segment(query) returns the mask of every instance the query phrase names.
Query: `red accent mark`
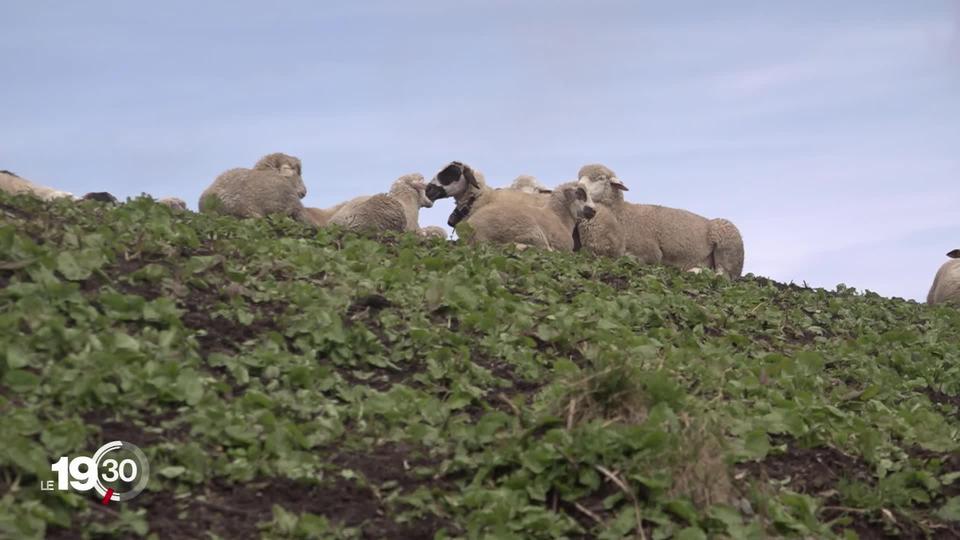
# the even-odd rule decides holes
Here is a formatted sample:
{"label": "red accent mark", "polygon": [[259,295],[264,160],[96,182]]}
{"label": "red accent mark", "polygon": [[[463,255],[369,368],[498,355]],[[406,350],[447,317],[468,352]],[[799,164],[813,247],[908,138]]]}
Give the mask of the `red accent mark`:
{"label": "red accent mark", "polygon": [[114,491],[112,488],[108,488],[102,502],[103,505],[107,505],[111,499],[112,495],[113,495]]}

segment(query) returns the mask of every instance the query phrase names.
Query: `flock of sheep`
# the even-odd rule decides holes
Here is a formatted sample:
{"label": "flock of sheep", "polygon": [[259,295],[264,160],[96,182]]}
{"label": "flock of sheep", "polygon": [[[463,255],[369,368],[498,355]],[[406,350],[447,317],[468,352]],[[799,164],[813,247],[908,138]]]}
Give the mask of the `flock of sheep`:
{"label": "flock of sheep", "polygon": [[[443,167],[428,183],[421,174],[413,173],[400,176],[386,193],[357,197],[326,209],[304,207],[302,200],[307,191],[302,176],[301,160],[279,152],[262,157],[252,168],[233,168],[219,175],[200,196],[199,211],[252,219],[279,213],[316,227],[335,225],[355,232],[408,231],[424,236],[446,238],[447,234],[441,227],[419,227],[419,209],[431,207],[437,199],[453,197],[457,205],[448,220],[448,225],[469,224],[471,242],[488,242],[563,251],[582,250],[607,257],[633,256],[645,264],[665,264],[696,273],[706,268],[731,279],[741,276],[744,260],[744,245],[737,226],[725,219],[709,219],[688,211],[660,206],[625,202],[622,192],[629,190],[611,169],[598,163],[582,166],[575,181],[563,183],[550,190],[531,176],[521,175],[508,188],[490,188],[480,172],[456,160]],[[938,271],[927,298],[928,304],[960,304],[960,248],[947,253],[950,258]],[[12,193],[29,193],[45,199],[74,196],[33,183],[7,171],[0,171],[0,190]],[[166,198],[159,202],[184,211],[187,205],[180,199]],[[89,193],[82,198],[116,201],[109,193]]]}

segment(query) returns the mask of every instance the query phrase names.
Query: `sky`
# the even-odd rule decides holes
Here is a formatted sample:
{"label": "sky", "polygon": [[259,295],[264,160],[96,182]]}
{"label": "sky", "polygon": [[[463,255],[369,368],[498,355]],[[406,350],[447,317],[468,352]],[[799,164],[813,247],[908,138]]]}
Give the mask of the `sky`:
{"label": "sky", "polygon": [[[960,247],[960,0],[848,0],[843,2],[681,1],[673,2],[530,0],[294,2],[34,2],[0,3],[0,73],[0,168],[74,194],[106,190],[122,198],[141,194],[182,197],[194,209],[200,193],[225,169],[252,165],[261,156],[278,150],[302,158],[308,206],[327,207],[357,195],[384,192],[402,173],[421,172],[428,180],[450,160],[461,160],[482,171],[491,186],[508,185],[518,174],[532,174],[549,186],[574,179],[581,165],[598,161],[612,168],[629,188],[628,201],[677,207],[735,222],[745,238],[745,272],[830,289],[839,284],[922,301],[946,252]],[[420,213],[420,225],[444,225],[453,203],[446,199]]]}

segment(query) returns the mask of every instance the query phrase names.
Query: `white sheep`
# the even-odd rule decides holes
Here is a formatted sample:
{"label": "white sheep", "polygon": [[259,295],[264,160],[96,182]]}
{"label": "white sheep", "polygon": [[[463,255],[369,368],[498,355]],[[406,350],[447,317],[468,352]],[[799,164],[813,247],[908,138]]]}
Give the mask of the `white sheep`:
{"label": "white sheep", "polygon": [[595,202],[595,215],[592,219],[578,222],[574,234],[577,250],[583,250],[601,256],[616,258],[623,256],[626,252],[625,236],[619,221],[612,208],[607,205]]}
{"label": "white sheep", "polygon": [[955,249],[946,254],[952,258],[941,266],[936,275],[927,297],[927,303],[931,305],[944,304],[948,304],[960,306],[960,249]]}
{"label": "white sheep", "polygon": [[418,235],[425,238],[437,238],[446,239],[448,235],[447,231],[441,227],[437,226],[429,226],[418,229]]}
{"label": "white sheep", "polygon": [[263,157],[255,165],[253,169],[235,168],[222,173],[214,181],[201,195],[198,206],[201,212],[221,213],[242,218],[258,218],[273,214],[287,215],[306,223],[311,223],[306,214],[301,200],[306,194],[306,188],[302,179],[302,167],[299,158],[280,153],[274,153]]}
{"label": "white sheep", "polygon": [[29,194],[44,200],[50,200],[58,198],[75,198],[73,194],[40,185],[19,176],[12,172],[4,170],[0,170],[0,190],[12,194]]}
{"label": "white sheep", "polygon": [[360,197],[344,203],[328,220],[329,225],[336,225],[352,231],[419,231],[418,218],[420,207],[431,207],[433,203],[426,195],[426,186],[422,174],[412,173],[400,177],[393,183],[389,192],[366,197]]}
{"label": "white sheep", "polygon": [[174,210],[182,211],[186,211],[187,207],[186,202],[179,198],[175,197],[166,197],[158,200],[158,203],[165,205]]}
{"label": "white sheep", "polygon": [[552,192],[552,190],[541,184],[534,176],[528,175],[520,175],[515,179],[507,189],[510,189],[536,195],[543,194],[548,194]]}
{"label": "white sheep", "polygon": [[744,257],[742,237],[734,224],[725,219],[708,219],[688,211],[655,205],[637,204],[624,201],[622,192],[628,189],[612,170],[600,164],[591,164],[581,168],[578,175],[580,184],[585,186],[595,202],[607,206],[616,218],[620,231],[606,230],[580,231],[582,245],[589,250],[590,236],[610,239],[612,235],[623,234],[625,252],[648,264],[664,264],[687,270],[708,268],[728,277],[739,277],[742,272]]}
{"label": "white sheep", "polygon": [[448,225],[453,227],[487,204],[502,200],[519,200],[535,206],[543,201],[536,196],[516,189],[493,189],[486,185],[483,175],[468,165],[458,161],[453,161],[440,170],[427,186],[426,195],[433,201],[443,198],[454,197],[457,206],[448,218]]}
{"label": "white sheep", "polygon": [[346,205],[355,205],[372,197],[366,194],[365,196],[359,196],[347,201],[339,203],[331,207],[327,208],[306,207],[305,210],[307,216],[313,224],[319,227],[326,226],[329,222],[330,218]]}
{"label": "white sheep", "polygon": [[532,205],[528,202],[517,199],[505,199],[492,202],[476,210],[466,221],[473,229],[473,241],[541,247],[550,250],[573,251],[575,247],[574,230],[578,220],[588,220],[594,216],[595,211],[587,190],[576,182],[562,184],[554,189],[545,205]]}

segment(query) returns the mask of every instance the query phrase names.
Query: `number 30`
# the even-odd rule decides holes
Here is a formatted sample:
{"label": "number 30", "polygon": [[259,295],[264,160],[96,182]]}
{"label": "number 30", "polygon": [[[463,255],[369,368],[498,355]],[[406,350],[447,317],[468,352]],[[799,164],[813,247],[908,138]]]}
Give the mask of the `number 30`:
{"label": "number 30", "polygon": [[[103,479],[108,482],[115,482],[118,478],[125,482],[129,482],[136,478],[137,472],[137,463],[130,459],[124,459],[118,464],[116,460],[112,459],[107,459],[102,462],[108,472],[104,474]],[[130,474],[125,474],[126,470]]]}

